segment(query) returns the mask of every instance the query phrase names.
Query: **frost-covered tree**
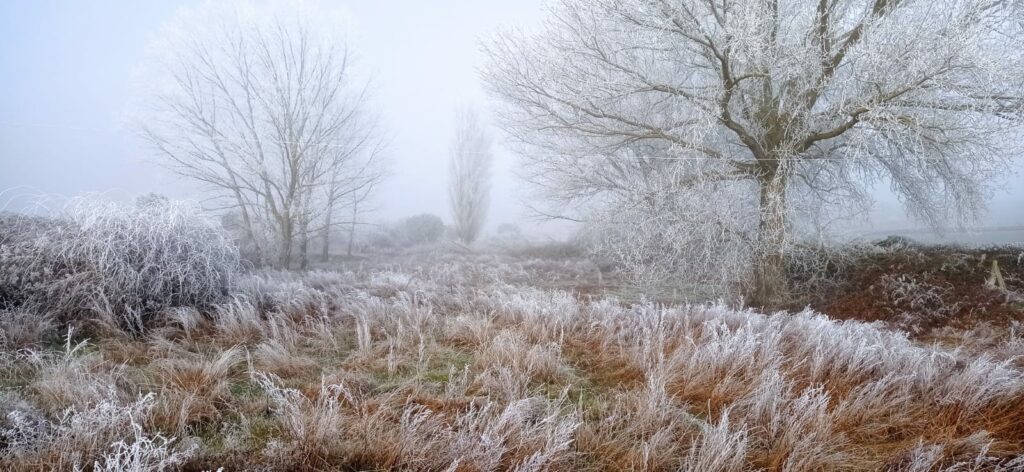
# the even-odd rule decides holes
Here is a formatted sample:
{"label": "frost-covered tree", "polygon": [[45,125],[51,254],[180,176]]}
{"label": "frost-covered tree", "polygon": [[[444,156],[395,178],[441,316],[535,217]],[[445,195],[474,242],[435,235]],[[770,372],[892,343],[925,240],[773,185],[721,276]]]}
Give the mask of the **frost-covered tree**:
{"label": "frost-covered tree", "polygon": [[994,0],[556,0],[541,31],[531,35],[508,32],[486,46],[491,60],[484,73],[492,93],[506,104],[499,118],[511,137],[522,146],[525,176],[558,207],[550,214],[595,222],[622,259],[641,267],[682,264],[677,273],[699,283],[743,285],[751,303],[770,306],[786,293],[783,255],[800,229],[867,204],[875,184],[887,183],[914,217],[935,225],[969,221],[983,210],[987,191],[1018,147],[1024,89],[1021,40],[1011,1]]}
{"label": "frost-covered tree", "polygon": [[367,82],[355,76],[346,44],[331,34],[339,25],[330,21],[327,12],[308,2],[278,2],[260,5],[237,2],[207,2],[196,10],[184,12],[164,29],[155,45],[147,79],[152,86],[138,121],[141,135],[154,148],[161,161],[180,174],[208,186],[227,208],[238,212],[248,240],[259,243],[256,251],[275,257],[277,265],[286,267],[294,263],[293,249],[298,248],[301,262],[306,263],[310,238],[346,223],[345,203],[375,187],[382,177],[382,141],[376,119],[368,109]]}
{"label": "frost-covered tree", "polygon": [[493,163],[492,140],[477,112],[469,107],[458,112],[456,134],[450,147],[450,169],[449,194],[456,235],[463,244],[470,244],[476,240],[484,226],[490,201],[489,196],[491,185],[491,168]]}

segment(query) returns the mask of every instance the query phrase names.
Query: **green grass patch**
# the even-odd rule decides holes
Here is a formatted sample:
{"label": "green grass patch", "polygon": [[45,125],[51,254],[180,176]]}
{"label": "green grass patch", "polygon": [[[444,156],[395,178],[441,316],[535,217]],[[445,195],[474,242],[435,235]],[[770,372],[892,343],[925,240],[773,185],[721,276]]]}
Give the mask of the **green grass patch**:
{"label": "green grass patch", "polygon": [[397,365],[392,371],[388,369],[386,361],[379,362],[367,371],[372,376],[378,391],[383,392],[389,391],[411,381],[445,384],[450,381],[452,373],[459,374],[475,360],[471,352],[442,346],[436,346],[429,351],[422,364],[415,362],[407,362]]}
{"label": "green grass patch", "polygon": [[249,380],[242,380],[244,381],[235,382],[230,385],[229,391],[232,396],[242,398],[255,398],[263,396],[265,394],[260,386]]}

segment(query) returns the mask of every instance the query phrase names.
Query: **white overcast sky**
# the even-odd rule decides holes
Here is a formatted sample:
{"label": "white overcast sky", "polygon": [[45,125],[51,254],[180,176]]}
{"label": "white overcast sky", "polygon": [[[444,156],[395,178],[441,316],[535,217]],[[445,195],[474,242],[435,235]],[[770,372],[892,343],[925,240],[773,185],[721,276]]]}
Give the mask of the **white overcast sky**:
{"label": "white overcast sky", "polygon": [[[58,1],[44,0],[0,0],[0,193],[0,209],[19,194],[75,195],[90,192],[104,192],[116,199],[128,199],[151,190],[181,198],[199,197],[178,179],[146,160],[146,150],[120,123],[133,91],[133,73],[146,58],[146,45],[152,35],[182,7],[195,6],[199,1],[129,0]],[[447,218],[447,148],[454,129],[454,113],[460,104],[473,102],[488,107],[477,70],[483,63],[479,42],[505,27],[533,28],[543,19],[542,0],[323,0],[325,6],[344,10],[351,19],[346,35],[363,68],[375,77],[375,103],[392,138],[391,154],[395,173],[384,188],[378,205],[381,218],[395,218],[429,211]],[[499,148],[490,225],[520,220],[525,214],[518,197],[521,192],[511,172],[515,157]],[[995,198],[985,225],[1024,225],[1024,185],[1019,174]],[[877,228],[907,227],[894,202],[881,198],[872,227]]]}
{"label": "white overcast sky", "polygon": [[[115,199],[130,199],[139,194],[154,191],[182,198],[195,197],[189,186],[147,159],[147,150],[120,122],[133,95],[135,70],[146,60],[146,44],[179,9],[197,5],[200,1],[151,1],[105,0],[87,1],[7,0],[0,3],[0,191],[15,188],[0,196],[0,207],[16,195],[39,194],[67,196],[100,191]],[[457,0],[453,1],[391,0],[322,1],[323,7],[343,9],[351,20],[345,33],[362,69],[373,76],[374,101],[392,144],[390,148],[394,174],[383,189],[377,205],[382,218],[396,218],[426,212],[447,216],[447,149],[454,130],[455,111],[462,103],[488,107],[477,70],[483,62],[479,42],[503,27],[531,27],[541,20],[541,0]],[[496,166],[491,226],[524,217],[512,172],[513,157],[499,147]]]}

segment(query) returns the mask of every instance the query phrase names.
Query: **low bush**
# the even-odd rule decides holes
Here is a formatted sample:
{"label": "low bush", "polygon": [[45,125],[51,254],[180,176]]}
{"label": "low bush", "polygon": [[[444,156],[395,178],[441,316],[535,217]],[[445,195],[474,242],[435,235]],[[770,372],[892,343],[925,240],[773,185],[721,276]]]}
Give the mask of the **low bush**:
{"label": "low bush", "polygon": [[238,252],[218,225],[200,214],[198,209],[183,203],[156,201],[133,207],[87,200],[73,202],[60,216],[49,218],[9,215],[0,219],[0,303],[9,307],[26,307],[63,322],[90,316],[100,316],[129,331],[140,331],[153,313],[174,306],[206,306],[226,295],[239,266]]}
{"label": "low bush", "polygon": [[422,214],[402,219],[382,226],[372,226],[362,229],[356,240],[356,246],[359,252],[380,253],[395,253],[411,247],[435,244],[441,241],[445,237],[446,228],[442,219],[434,214]]}
{"label": "low bush", "polygon": [[444,235],[445,231],[445,226],[440,217],[432,214],[421,214],[404,219],[394,228],[393,233],[397,242],[401,245],[406,246],[411,246],[423,244],[429,244],[439,242]]}
{"label": "low bush", "polygon": [[[1024,293],[1024,265],[1019,247],[977,247],[933,246],[918,244],[905,238],[891,237],[876,243],[825,247],[797,247],[788,255],[787,268],[792,296],[791,309],[800,309],[807,306],[836,318],[884,322],[920,338],[948,326],[967,327],[979,323],[991,323],[997,326],[1007,326],[1020,318],[1022,311],[1015,303]],[[998,287],[989,282],[995,265],[1003,279],[1004,287]]]}
{"label": "low bush", "polygon": [[586,255],[586,248],[575,241],[547,241],[533,244],[522,244],[518,247],[506,249],[506,252],[513,256],[525,258],[558,260],[577,259],[584,257]]}

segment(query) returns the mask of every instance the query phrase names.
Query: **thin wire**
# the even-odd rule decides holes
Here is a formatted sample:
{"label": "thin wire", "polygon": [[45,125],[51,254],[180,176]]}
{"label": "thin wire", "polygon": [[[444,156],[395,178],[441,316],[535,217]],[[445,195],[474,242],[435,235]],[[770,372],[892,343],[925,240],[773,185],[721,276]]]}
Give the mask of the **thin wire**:
{"label": "thin wire", "polygon": [[[334,148],[350,148],[352,145],[329,141],[320,143],[305,143],[293,141],[266,139],[226,138],[217,136],[213,141],[224,143],[238,144],[242,143],[251,144],[270,144],[312,146]],[[580,159],[588,159],[592,158],[601,159],[631,160],[700,161],[727,161],[735,159],[700,156],[670,157],[662,156],[620,156],[596,154],[575,156]],[[74,125],[22,123],[0,121],[0,126],[13,127],[32,127],[66,129],[81,131],[114,132],[121,132],[125,130],[114,128],[87,127]],[[762,161],[831,161],[884,160],[871,157],[851,157],[839,158],[824,157],[807,159],[789,158],[764,158],[755,160]],[[883,159],[890,161],[920,161],[937,162],[943,159],[928,157],[905,157],[894,159]],[[531,154],[536,156],[551,157],[564,157],[570,154]],[[492,153],[480,152],[465,152],[464,155],[489,155]],[[192,134],[191,137],[208,137],[200,134]]]}

